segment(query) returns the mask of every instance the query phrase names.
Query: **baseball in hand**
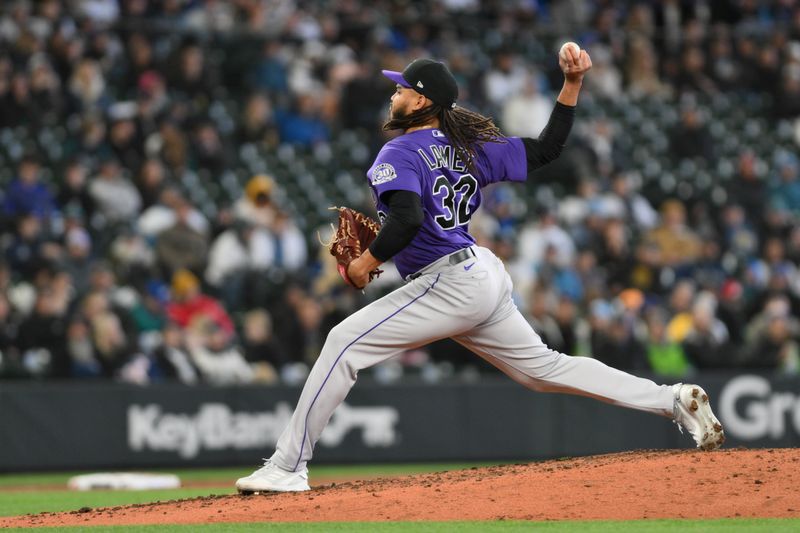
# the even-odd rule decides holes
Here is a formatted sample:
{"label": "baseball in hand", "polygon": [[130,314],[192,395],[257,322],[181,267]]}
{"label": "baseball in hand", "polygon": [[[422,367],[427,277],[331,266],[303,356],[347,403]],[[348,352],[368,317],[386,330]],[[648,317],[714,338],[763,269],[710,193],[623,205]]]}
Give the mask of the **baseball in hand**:
{"label": "baseball in hand", "polygon": [[571,61],[573,60],[568,50],[571,48],[576,59],[580,56],[580,47],[574,42],[565,42],[561,47],[559,53],[559,57],[565,61]]}

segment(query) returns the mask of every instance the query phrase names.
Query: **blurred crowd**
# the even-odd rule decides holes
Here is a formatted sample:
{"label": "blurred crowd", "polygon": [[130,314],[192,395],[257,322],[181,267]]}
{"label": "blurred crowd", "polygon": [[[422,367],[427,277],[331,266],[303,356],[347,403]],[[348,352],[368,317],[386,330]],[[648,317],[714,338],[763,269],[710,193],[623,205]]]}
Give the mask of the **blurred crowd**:
{"label": "blurred crowd", "polygon": [[[437,0],[432,2],[247,0],[13,0],[0,4],[0,378],[112,378],[140,384],[162,381],[212,384],[302,382],[330,328],[357,308],[401,283],[390,271],[364,294],[344,288],[313,224],[319,220],[281,200],[302,175],[250,173],[242,161],[251,150],[274,153],[289,145],[300,154],[322,151],[345,131],[362,132],[373,155],[388,137],[380,131],[392,85],[379,76],[380,68],[400,70],[413,57],[432,56],[446,60],[461,84],[460,104],[494,116],[507,135],[537,136],[547,120],[561,82],[554,51],[568,37],[589,50],[594,62],[581,98],[596,103],[654,99],[679,112],[679,121],[666,134],[671,165],[714,169],[720,155],[703,102],[728,94],[760,95],[766,118],[792,126],[800,113],[800,8],[790,1],[524,1]],[[616,141],[611,121],[582,119],[580,112],[566,152],[541,180],[560,183],[559,194],[527,200],[524,188],[504,185],[489,189],[471,228],[478,242],[503,258],[515,282],[517,303],[550,347],[567,353],[595,357],[616,367],[680,378],[698,370],[747,368],[800,373],[800,228],[800,162],[790,149],[766,159],[743,146],[722,200],[646,194],[638,161]],[[453,343],[442,342],[403,354],[374,372],[385,381],[414,372],[431,381],[457,372],[470,377],[483,370],[478,360]]]}

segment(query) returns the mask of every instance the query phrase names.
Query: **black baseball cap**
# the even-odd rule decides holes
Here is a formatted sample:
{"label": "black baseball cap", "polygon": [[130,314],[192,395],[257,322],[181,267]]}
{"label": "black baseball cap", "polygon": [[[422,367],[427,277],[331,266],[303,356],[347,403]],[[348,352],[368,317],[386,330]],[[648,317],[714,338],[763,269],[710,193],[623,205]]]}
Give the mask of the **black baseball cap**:
{"label": "black baseball cap", "polygon": [[412,61],[401,73],[396,71],[382,70],[383,75],[401,86],[414,89],[434,102],[447,108],[454,108],[458,95],[458,89],[456,81],[452,74],[443,63],[429,59],[422,58]]}

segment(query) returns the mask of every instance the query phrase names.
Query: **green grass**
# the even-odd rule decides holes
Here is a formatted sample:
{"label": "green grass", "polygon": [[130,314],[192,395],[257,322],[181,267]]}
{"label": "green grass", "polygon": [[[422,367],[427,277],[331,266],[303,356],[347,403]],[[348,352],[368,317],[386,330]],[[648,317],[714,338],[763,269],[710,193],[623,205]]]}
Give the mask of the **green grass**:
{"label": "green grass", "polygon": [[[392,476],[469,468],[475,466],[485,466],[503,464],[502,462],[476,462],[472,463],[431,463],[348,465],[314,465],[310,467],[312,479],[340,478],[358,476]],[[148,469],[149,472],[160,472],[176,474],[184,481],[198,481],[211,482],[218,481],[224,484],[232,484],[237,478],[250,473],[260,465],[255,463],[252,467],[179,469]],[[69,477],[89,472],[79,472],[1,474],[0,475],[0,487],[11,487],[45,485],[61,485],[65,487]]]}
{"label": "green grass", "polygon": [[[94,533],[187,533],[197,531],[204,533],[241,532],[321,533],[334,532],[379,533],[407,533],[420,531],[435,533],[529,532],[562,533],[570,532],[605,533],[664,533],[668,532],[693,533],[729,533],[786,533],[799,531],[800,520],[790,519],[723,519],[719,520],[676,520],[565,522],[536,522],[512,521],[477,522],[410,522],[310,523],[303,524],[291,523],[229,524],[133,526],[102,526],[80,529]],[[7,531],[20,531],[53,532],[58,531],[77,532],[80,528],[48,528],[18,529],[14,528]]]}
{"label": "green grass", "polygon": [[[212,494],[234,494],[233,483],[237,478],[252,472],[253,468],[218,468],[213,469],[172,470],[168,472],[177,474],[183,482],[201,482],[211,484],[204,487],[190,487],[168,490],[146,491],[111,491],[105,490],[85,492],[53,490],[54,486],[66,488],[67,479],[79,473],[45,473],[0,475],[0,488],[7,488],[0,491],[0,516],[10,516],[32,513],[74,510],[86,506],[93,508],[187,498]],[[312,484],[316,482],[324,483],[328,480],[396,476],[419,473],[461,469],[498,463],[479,463],[461,464],[448,463],[444,464],[402,464],[335,466],[312,467]],[[25,490],[17,491],[7,490],[11,487],[25,487]]]}
{"label": "green grass", "polygon": [[161,500],[173,500],[213,494],[225,494],[235,492],[231,486],[223,489],[204,488],[143,491],[100,491],[84,492],[62,491],[37,491],[6,493],[0,492],[0,516],[11,516],[48,511],[67,511],[79,509],[83,507],[104,507],[153,502]]}

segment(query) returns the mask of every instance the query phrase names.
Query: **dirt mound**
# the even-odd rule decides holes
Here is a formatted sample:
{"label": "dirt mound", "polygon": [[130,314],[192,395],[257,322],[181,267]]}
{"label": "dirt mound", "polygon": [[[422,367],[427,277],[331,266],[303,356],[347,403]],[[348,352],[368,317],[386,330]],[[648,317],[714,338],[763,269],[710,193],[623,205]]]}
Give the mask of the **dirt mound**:
{"label": "dirt mound", "polygon": [[278,521],[282,522],[303,521],[491,520],[506,519],[545,520],[758,517],[800,517],[800,493],[795,488],[793,475],[800,466],[800,449],[736,449],[708,453],[696,451],[642,451],[528,464],[510,465],[319,486],[306,493],[243,496],[229,495],[102,509],[83,509],[67,513],[47,513],[0,519],[0,527]]}

